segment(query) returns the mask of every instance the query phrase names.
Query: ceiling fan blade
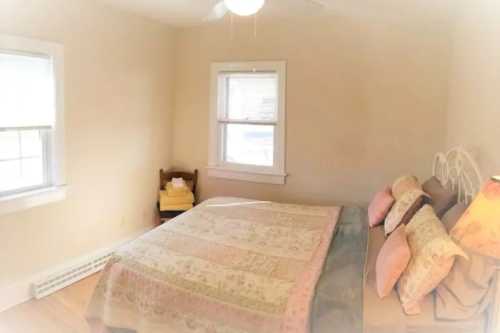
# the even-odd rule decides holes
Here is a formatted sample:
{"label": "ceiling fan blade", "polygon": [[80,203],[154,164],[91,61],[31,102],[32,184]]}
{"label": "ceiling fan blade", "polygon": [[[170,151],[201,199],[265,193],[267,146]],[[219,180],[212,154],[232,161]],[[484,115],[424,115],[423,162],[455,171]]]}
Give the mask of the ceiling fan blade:
{"label": "ceiling fan blade", "polygon": [[204,19],[204,21],[213,21],[218,20],[222,18],[227,14],[228,10],[223,0],[214,5],[214,6],[211,11]]}

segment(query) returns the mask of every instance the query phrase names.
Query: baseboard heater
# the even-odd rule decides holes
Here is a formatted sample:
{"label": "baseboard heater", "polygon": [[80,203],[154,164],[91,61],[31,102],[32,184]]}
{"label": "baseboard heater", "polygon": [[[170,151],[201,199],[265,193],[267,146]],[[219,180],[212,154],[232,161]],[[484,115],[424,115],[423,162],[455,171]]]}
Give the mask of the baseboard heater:
{"label": "baseboard heater", "polygon": [[54,273],[49,275],[32,285],[32,289],[33,297],[37,299],[43,298],[76,282],[102,270],[113,254],[114,250],[109,250],[79,260],[60,269],[56,269]]}

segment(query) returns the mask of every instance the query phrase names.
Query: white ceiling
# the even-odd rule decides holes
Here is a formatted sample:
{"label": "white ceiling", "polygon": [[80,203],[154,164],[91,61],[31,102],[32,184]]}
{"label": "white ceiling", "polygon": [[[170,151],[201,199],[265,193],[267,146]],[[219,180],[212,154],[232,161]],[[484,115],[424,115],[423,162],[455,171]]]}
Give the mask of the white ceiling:
{"label": "white ceiling", "polygon": [[[218,0],[100,0],[120,9],[132,12],[175,26],[185,26],[198,25],[203,23],[203,19]],[[309,15],[320,14],[324,12],[320,7],[306,0],[267,0],[265,5],[261,12],[262,15],[275,17],[278,16],[286,16]]]}
{"label": "white ceiling", "polygon": [[[449,0],[395,0],[319,0],[328,5],[323,9],[307,0],[266,0],[266,4],[259,14],[266,17],[290,17],[324,15],[330,13],[341,15],[369,15],[386,16],[413,15],[418,14],[431,17],[442,14],[448,8]],[[99,0],[115,7],[175,26],[190,26],[204,24],[203,19],[218,0]]]}

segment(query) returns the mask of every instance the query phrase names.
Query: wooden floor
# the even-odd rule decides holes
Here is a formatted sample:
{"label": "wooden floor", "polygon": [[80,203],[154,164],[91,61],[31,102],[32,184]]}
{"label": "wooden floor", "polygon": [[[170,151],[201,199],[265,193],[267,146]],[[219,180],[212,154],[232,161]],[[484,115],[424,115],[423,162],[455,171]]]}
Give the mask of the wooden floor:
{"label": "wooden floor", "polygon": [[0,333],[90,333],[90,330],[85,321],[84,316],[87,307],[100,274],[96,274],[43,299],[30,301],[0,313]]}

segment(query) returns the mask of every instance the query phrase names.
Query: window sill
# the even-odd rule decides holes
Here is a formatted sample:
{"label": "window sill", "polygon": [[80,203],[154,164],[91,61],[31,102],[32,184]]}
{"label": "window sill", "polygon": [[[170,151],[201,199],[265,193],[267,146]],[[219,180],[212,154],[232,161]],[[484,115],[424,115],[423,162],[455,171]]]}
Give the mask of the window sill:
{"label": "window sill", "polygon": [[251,171],[247,171],[231,169],[222,167],[207,167],[208,175],[209,177],[220,178],[235,180],[248,181],[246,182],[264,183],[280,185],[284,185],[286,180],[287,175],[284,173],[267,172]]}
{"label": "window sill", "polygon": [[5,215],[29,209],[35,207],[63,200],[66,198],[66,194],[67,186],[56,186],[58,187],[53,187],[36,190],[13,195],[4,197],[0,197],[0,215]]}

